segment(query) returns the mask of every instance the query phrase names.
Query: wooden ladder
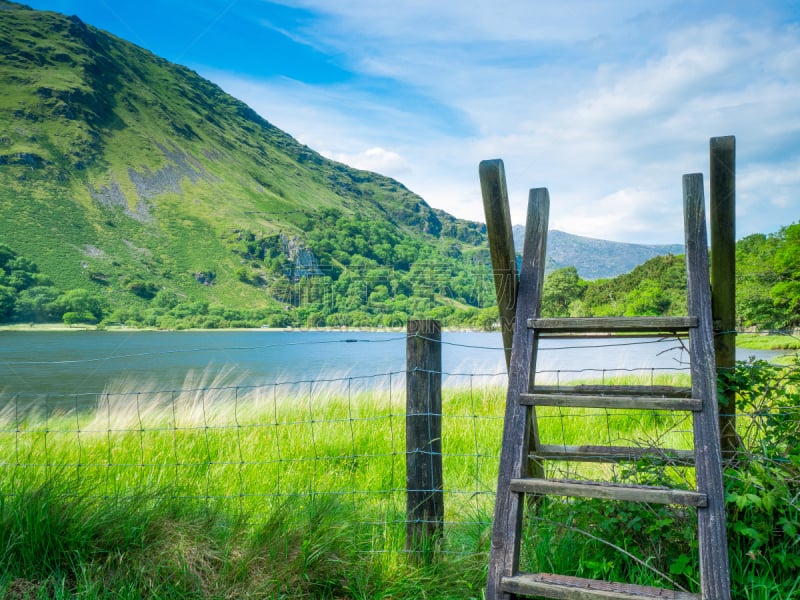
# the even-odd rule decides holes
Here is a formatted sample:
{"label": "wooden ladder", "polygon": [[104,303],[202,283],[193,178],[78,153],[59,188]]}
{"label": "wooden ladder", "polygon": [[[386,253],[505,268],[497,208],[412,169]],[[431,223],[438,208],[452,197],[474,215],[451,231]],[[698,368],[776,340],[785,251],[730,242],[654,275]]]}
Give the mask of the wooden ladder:
{"label": "wooden ladder", "polygon": [[[531,189],[509,369],[509,380],[486,595],[487,600],[529,597],[576,600],[617,599],[730,600],[730,590],[715,371],[702,174],[683,176],[684,209],[689,317],[540,318],[549,205],[547,189]],[[534,498],[525,499],[526,494],[563,496],[677,505],[696,507],[701,593],[697,594],[645,586],[542,573],[519,572],[521,537],[524,509]],[[574,386],[568,389],[534,384],[539,337],[568,334],[576,336],[617,335],[689,335],[691,388],[642,386]],[[581,407],[674,411],[690,411],[693,416],[694,451],[674,451],[660,448],[542,445],[539,440],[536,416],[536,406]],[[683,490],[595,481],[546,479],[542,461],[618,462],[666,453],[695,465],[696,490]]]}

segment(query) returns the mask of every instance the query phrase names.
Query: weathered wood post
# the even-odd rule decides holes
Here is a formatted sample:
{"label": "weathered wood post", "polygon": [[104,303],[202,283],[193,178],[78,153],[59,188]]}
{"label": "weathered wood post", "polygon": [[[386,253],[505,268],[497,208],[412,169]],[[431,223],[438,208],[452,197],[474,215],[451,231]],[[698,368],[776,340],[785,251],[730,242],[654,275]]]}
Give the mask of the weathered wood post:
{"label": "weathered wood post", "polygon": [[407,502],[406,531],[406,549],[426,561],[430,561],[442,535],[444,515],[443,495],[441,374],[442,370],[441,337],[441,323],[435,320],[409,320],[407,326],[407,375],[406,448]]}
{"label": "weathered wood post", "polygon": [[[730,373],[735,366],[736,319],[735,290],[735,136],[710,138],[710,238],[711,248],[710,257],[712,313],[715,333],[714,345],[717,373]],[[736,416],[735,391],[721,385],[720,396],[723,405],[720,409],[720,429],[721,449],[724,458],[733,458],[739,446],[739,439],[736,430]]]}
{"label": "weathered wood post", "polygon": [[496,295],[507,367],[510,363],[514,319],[516,308],[518,284],[517,267],[504,166],[501,159],[480,161],[479,171],[490,253],[493,271]]}
{"label": "weathered wood post", "polygon": [[698,318],[700,326],[690,329],[692,396],[703,400],[703,409],[693,413],[695,441],[695,473],[698,491],[707,495],[707,507],[697,509],[701,594],[702,599],[727,600],[731,599],[726,523],[725,494],[721,465],[722,461],[721,448],[716,442],[720,438],[716,379],[711,359],[713,314],[709,305],[706,280],[708,265],[706,225],[702,174],[688,174],[683,176],[684,218],[686,234],[687,280],[687,307],[689,314]]}

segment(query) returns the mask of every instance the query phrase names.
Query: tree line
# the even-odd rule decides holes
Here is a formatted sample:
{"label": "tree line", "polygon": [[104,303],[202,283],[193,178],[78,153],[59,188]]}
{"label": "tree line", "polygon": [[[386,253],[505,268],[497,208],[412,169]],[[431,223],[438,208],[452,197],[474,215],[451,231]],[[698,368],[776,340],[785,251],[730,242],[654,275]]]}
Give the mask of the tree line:
{"label": "tree line", "polygon": [[[686,281],[685,260],[683,256],[666,255],[653,258],[628,273],[614,278],[589,281],[581,279],[574,267],[563,268],[549,274],[544,282],[542,312],[544,316],[668,316],[686,314]],[[754,234],[746,237],[736,243],[736,307],[739,328],[780,329],[800,326],[800,222],[783,228],[772,234]]]}
{"label": "tree line", "polygon": [[[257,287],[264,293],[264,304],[246,310],[194,299],[135,278],[120,282],[124,302],[113,302],[90,287],[61,291],[31,260],[0,244],[0,322],[48,322],[112,324],[169,329],[237,327],[402,327],[408,318],[437,318],[447,327],[494,328],[498,320],[487,250],[450,243],[440,246],[425,244],[382,223],[363,222],[330,210],[312,227],[310,223],[300,250],[279,235],[263,235],[241,230],[233,231],[225,242],[242,265],[233,273],[240,283]],[[545,277],[542,311],[543,316],[666,316],[686,314],[686,273],[684,256],[668,255],[653,258],[628,273],[609,279],[583,280],[573,266],[559,269]],[[775,329],[800,327],[800,222],[770,234],[754,234],[741,239],[736,245],[738,326],[742,328]],[[298,260],[298,250],[308,254],[305,260]]]}

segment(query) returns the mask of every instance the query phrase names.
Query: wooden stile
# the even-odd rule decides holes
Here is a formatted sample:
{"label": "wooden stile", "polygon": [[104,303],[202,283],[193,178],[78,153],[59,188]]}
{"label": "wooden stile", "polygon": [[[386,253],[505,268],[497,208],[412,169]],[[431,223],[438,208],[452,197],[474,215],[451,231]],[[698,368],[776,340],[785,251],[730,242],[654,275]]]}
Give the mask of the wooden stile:
{"label": "wooden stile", "polygon": [[[533,597],[572,600],[632,600],[645,598],[683,600],[730,600],[730,591],[714,359],[714,351],[702,175],[688,175],[683,178],[689,316],[662,318],[542,319],[540,315],[549,202],[547,190],[531,190],[509,370],[509,380],[486,593],[487,600]],[[547,495],[693,506],[697,513],[697,534],[700,562],[700,594],[639,585],[592,580],[544,573],[536,574],[519,572],[521,535],[526,494],[532,497]],[[607,386],[603,385],[537,386],[534,380],[539,339],[554,336],[590,337],[623,334],[689,337],[692,388],[665,386]],[[645,411],[680,411],[693,416],[694,451],[655,447],[573,446],[540,443],[535,412],[538,406],[596,408]],[[695,467],[696,490],[689,490],[593,481],[545,478],[544,461],[609,462],[637,461],[647,457],[665,465]]]}

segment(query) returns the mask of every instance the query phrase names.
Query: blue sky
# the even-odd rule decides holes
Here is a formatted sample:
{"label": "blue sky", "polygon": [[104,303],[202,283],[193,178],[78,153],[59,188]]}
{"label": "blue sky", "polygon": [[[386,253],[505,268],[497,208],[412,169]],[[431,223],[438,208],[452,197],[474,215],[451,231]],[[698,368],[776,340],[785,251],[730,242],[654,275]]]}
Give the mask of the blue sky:
{"label": "blue sky", "polygon": [[79,15],[84,21],[140,45],[169,60],[186,65],[253,107],[266,119],[328,157],[394,177],[435,206],[463,218],[483,220],[477,164],[485,158],[504,158],[514,223],[524,223],[528,188],[546,186],[551,194],[551,228],[596,238],[643,243],[682,243],[681,175],[700,171],[708,178],[708,138],[732,133],[737,139],[737,236],[771,232],[800,219],[800,0],[719,1],[621,0],[277,0],[31,0],[30,7]]}

